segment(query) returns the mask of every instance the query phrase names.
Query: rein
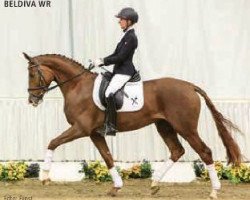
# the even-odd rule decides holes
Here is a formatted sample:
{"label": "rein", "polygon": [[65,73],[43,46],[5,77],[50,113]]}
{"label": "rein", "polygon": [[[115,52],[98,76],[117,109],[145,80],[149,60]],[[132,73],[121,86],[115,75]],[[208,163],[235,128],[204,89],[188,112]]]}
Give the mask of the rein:
{"label": "rein", "polygon": [[86,72],[86,70],[83,70],[82,72],[74,76],[69,79],[62,82],[54,86],[52,86],[48,88],[47,87],[47,91],[49,91],[55,89],[57,87],[64,85],[66,83],[71,81],[76,78],[80,76]]}
{"label": "rein", "polygon": [[[85,72],[89,70],[85,69],[83,71],[67,80],[64,81],[57,84],[53,86],[49,87],[46,84],[45,79],[41,70],[39,66],[39,64],[35,64],[33,65],[27,68],[29,68],[30,69],[34,67],[37,67],[39,75],[40,75],[40,85],[41,83],[42,81],[42,79],[45,85],[41,85],[41,86],[32,88],[28,88],[28,91],[43,90],[44,92],[48,92],[52,90],[69,82],[85,73]],[[38,98],[41,96],[37,96],[33,94],[32,95]],[[42,95],[44,94],[40,94]]]}

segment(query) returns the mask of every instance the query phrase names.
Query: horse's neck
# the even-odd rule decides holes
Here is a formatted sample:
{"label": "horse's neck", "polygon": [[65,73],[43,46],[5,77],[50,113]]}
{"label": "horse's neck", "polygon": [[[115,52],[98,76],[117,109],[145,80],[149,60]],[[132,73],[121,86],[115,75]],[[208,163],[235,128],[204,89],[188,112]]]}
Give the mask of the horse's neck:
{"label": "horse's neck", "polygon": [[[84,74],[88,74],[89,72],[85,69],[79,66],[74,66],[76,65],[75,63],[71,63],[59,58],[53,58],[47,57],[49,58],[43,57],[40,62],[47,66],[48,67],[53,71],[55,79],[53,80],[58,84],[60,84],[66,81],[70,80],[70,81],[64,84],[60,88],[64,96],[74,85],[75,85],[79,82],[79,78],[82,78],[76,76],[80,74],[84,71]],[[82,80],[80,81],[85,81],[83,80]]]}
{"label": "horse's neck", "polygon": [[67,79],[81,72],[83,69],[75,67],[69,63],[63,62],[63,61],[58,59],[54,59],[49,66],[50,68],[54,73],[60,82],[65,81],[65,79]]}

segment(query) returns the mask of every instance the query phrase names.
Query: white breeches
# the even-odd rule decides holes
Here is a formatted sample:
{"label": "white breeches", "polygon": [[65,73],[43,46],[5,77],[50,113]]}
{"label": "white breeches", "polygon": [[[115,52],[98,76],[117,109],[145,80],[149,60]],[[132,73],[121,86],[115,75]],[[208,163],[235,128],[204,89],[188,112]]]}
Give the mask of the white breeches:
{"label": "white breeches", "polygon": [[132,76],[120,74],[115,74],[111,80],[109,86],[108,86],[106,91],[105,94],[106,99],[111,93],[115,94],[118,90],[122,88],[125,84],[131,77]]}

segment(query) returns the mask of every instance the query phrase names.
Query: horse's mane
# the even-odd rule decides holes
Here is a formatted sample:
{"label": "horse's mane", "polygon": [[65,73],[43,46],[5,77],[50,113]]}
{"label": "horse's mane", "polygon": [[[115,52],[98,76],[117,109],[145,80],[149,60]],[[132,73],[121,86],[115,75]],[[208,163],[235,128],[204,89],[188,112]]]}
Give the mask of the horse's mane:
{"label": "horse's mane", "polygon": [[33,58],[46,57],[53,57],[60,58],[66,61],[66,62],[70,62],[70,64],[74,64],[72,65],[79,67],[83,69],[87,69],[84,67],[84,65],[73,59],[65,56],[66,55],[56,54],[41,54],[43,55],[39,55]]}

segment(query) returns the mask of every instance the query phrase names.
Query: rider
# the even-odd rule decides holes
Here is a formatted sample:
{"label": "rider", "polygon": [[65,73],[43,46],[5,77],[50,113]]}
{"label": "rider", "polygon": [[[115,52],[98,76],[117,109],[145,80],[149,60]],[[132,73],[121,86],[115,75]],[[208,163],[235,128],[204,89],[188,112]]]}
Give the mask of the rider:
{"label": "rider", "polygon": [[114,94],[126,84],[136,72],[135,68],[132,61],[135,50],[137,47],[138,43],[133,26],[138,20],[138,14],[134,9],[130,7],[126,7],[121,10],[115,17],[119,18],[119,22],[120,26],[124,33],[124,35],[119,43],[118,43],[114,53],[102,59],[98,59],[94,61],[94,66],[99,66],[115,64],[113,72],[113,76],[107,89],[105,93],[106,100],[107,104],[107,108],[105,114],[105,119],[104,130],[101,130],[106,134],[111,135],[115,135],[116,131],[116,111]]}

